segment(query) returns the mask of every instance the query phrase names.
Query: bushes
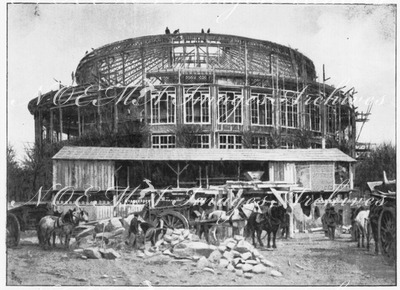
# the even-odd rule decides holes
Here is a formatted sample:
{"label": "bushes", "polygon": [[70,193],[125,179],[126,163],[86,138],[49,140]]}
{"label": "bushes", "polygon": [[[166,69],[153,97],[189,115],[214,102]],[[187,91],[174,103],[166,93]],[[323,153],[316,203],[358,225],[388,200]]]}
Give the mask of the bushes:
{"label": "bushes", "polygon": [[359,186],[361,190],[365,190],[367,186],[366,182],[373,181],[378,181],[383,180],[383,171],[385,171],[389,180],[396,178],[396,148],[390,143],[383,143],[375,148],[371,151],[369,157],[363,160],[356,164],[355,173],[355,186]]}

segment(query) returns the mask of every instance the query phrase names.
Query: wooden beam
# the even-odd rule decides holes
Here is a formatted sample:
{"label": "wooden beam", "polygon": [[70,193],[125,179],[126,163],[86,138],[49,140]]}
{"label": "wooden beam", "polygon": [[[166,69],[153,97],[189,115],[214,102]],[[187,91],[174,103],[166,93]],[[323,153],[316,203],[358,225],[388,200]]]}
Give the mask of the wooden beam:
{"label": "wooden beam", "polygon": [[80,108],[81,107],[77,106],[78,122],[78,132],[79,138],[82,134],[81,129],[81,119]]}
{"label": "wooden beam", "polygon": [[122,84],[123,86],[127,85],[125,83],[125,53],[123,52],[121,53],[122,63]]}
{"label": "wooden beam", "polygon": [[61,106],[59,106],[59,124],[60,132],[60,136],[59,140],[62,141],[63,127],[62,112]]}
{"label": "wooden beam", "polygon": [[208,190],[209,186],[209,182],[208,167],[208,163],[206,166],[206,187]]}
{"label": "wooden beam", "polygon": [[53,140],[54,128],[53,124],[54,122],[54,118],[53,113],[54,113],[52,109],[50,109],[50,141],[52,144]]}
{"label": "wooden beam", "polygon": [[248,86],[248,53],[247,42],[245,42],[244,54],[245,70],[245,86]]}
{"label": "wooden beam", "polygon": [[118,115],[118,106],[116,102],[114,102],[114,125],[113,123],[114,127],[114,133],[117,133],[118,131],[118,120],[119,122]]}
{"label": "wooden beam", "polygon": [[101,129],[102,123],[102,118],[100,102],[101,96],[100,96],[101,94],[99,90],[97,100],[97,112],[99,120],[97,125],[98,127],[99,134],[101,132],[102,128]]}
{"label": "wooden beam", "polygon": [[178,161],[177,165],[177,169],[175,170],[169,163],[165,162],[168,167],[177,175],[177,188],[180,188],[180,183],[179,185],[180,180],[180,176],[182,172],[186,170],[189,165],[190,164],[186,164],[186,165],[181,171],[180,168],[180,164]]}
{"label": "wooden beam", "polygon": [[293,192],[291,191],[288,192],[288,196],[289,208],[290,208],[289,213],[289,238],[294,238],[294,216],[293,211],[294,213],[293,206],[294,206],[293,201]]}

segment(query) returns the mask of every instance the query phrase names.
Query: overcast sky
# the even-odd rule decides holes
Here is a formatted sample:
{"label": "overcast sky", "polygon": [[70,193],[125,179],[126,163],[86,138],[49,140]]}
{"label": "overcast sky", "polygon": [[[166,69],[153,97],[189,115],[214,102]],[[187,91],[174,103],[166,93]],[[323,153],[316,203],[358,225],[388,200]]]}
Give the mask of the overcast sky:
{"label": "overcast sky", "polygon": [[173,30],[179,28],[181,32],[200,32],[201,28],[210,29],[214,33],[235,35],[271,41],[297,49],[313,61],[321,82],[322,74],[322,65],[325,64],[329,85],[356,87],[356,105],[360,111],[366,110],[369,100],[374,102],[371,119],[364,127],[359,141],[378,143],[386,141],[395,142],[395,7],[386,5],[314,5],[230,4],[216,5],[184,4],[38,4],[9,4],[8,12],[8,141],[17,151],[19,158],[24,154],[24,147],[32,146],[34,141],[34,119],[27,109],[28,102],[37,96],[39,90],[44,93],[57,88],[56,79],[67,85],[71,85],[71,72],[75,70],[85,52],[109,43],[139,36],[163,34],[166,26]]}

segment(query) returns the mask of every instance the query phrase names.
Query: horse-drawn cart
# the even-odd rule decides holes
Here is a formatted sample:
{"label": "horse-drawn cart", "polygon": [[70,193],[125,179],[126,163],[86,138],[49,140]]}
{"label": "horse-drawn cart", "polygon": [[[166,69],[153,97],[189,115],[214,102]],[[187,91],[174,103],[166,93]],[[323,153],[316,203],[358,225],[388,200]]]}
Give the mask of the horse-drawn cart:
{"label": "horse-drawn cart", "polygon": [[14,247],[18,245],[20,240],[20,231],[24,232],[27,230],[36,230],[36,227],[42,217],[51,214],[55,214],[51,207],[51,203],[47,202],[26,202],[24,203],[17,203],[9,206],[7,213],[7,232],[6,241],[7,247]]}
{"label": "horse-drawn cart", "polygon": [[391,181],[387,181],[385,173],[383,182],[368,182],[368,186],[370,187],[374,201],[370,208],[370,219],[372,231],[378,252],[381,253],[384,258],[388,263],[393,264],[396,260],[396,185],[395,180]]}
{"label": "horse-drawn cart", "polygon": [[163,223],[163,226],[168,228],[175,229],[189,229],[189,213],[190,205],[179,205],[175,206],[175,205],[168,206],[150,207],[147,203],[141,212],[136,212],[145,220],[152,223],[156,227],[160,226],[162,219]]}
{"label": "horse-drawn cart", "polygon": [[384,258],[391,262],[396,261],[396,200],[395,196],[386,196],[386,203],[382,206],[382,210],[379,217],[378,222],[378,246]]}

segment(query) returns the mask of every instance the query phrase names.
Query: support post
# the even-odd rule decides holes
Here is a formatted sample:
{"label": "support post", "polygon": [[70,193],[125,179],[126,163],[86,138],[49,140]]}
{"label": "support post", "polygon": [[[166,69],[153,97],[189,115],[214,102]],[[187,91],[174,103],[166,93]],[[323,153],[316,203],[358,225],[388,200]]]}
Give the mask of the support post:
{"label": "support post", "polygon": [[180,165],[178,161],[177,168],[177,188],[180,188]]}
{"label": "support post", "polygon": [[53,127],[54,121],[53,110],[50,109],[50,143],[52,143],[53,142],[54,126]]}
{"label": "support post", "polygon": [[207,190],[209,187],[209,183],[208,168],[208,163],[206,166],[206,186]]}
{"label": "support post", "polygon": [[59,108],[59,121],[60,135],[60,139],[58,140],[62,141],[63,128],[63,124],[61,123],[63,123],[62,116],[62,109],[60,105]]}
{"label": "support post", "polygon": [[232,198],[233,194],[232,189],[228,189],[227,198],[227,210],[230,210],[232,206]]}
{"label": "support post", "polygon": [[151,196],[150,205],[151,208],[154,208],[155,202],[155,192],[151,192]]}
{"label": "support post", "polygon": [[289,218],[289,238],[294,238],[294,216],[293,211],[294,213],[293,206],[294,208],[293,199],[293,193],[294,192],[290,191],[288,193],[288,204],[291,210],[290,209]]}
{"label": "support post", "polygon": [[114,105],[114,133],[117,133],[118,131],[118,106],[116,102]]}
{"label": "support post", "polygon": [[354,189],[354,174],[355,168],[350,162],[349,165],[349,175],[350,189]]}
{"label": "support post", "polygon": [[100,91],[98,92],[97,107],[97,112],[99,120],[98,125],[98,129],[99,133],[101,132],[102,124],[102,118],[100,106]]}
{"label": "support post", "polygon": [[82,133],[81,130],[81,121],[80,108],[78,105],[77,107],[78,123],[78,136],[80,137]]}
{"label": "support post", "polygon": [[247,42],[245,42],[244,52],[244,56],[245,72],[245,86],[248,86],[248,55]]}
{"label": "support post", "polygon": [[201,165],[199,165],[199,186],[201,189],[202,183],[201,168]]}

